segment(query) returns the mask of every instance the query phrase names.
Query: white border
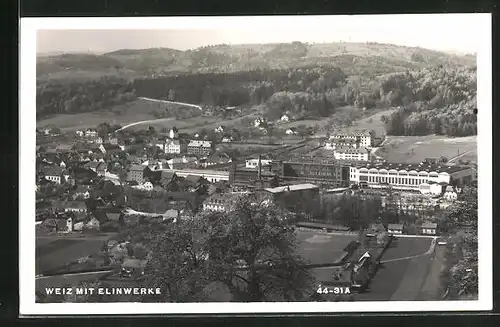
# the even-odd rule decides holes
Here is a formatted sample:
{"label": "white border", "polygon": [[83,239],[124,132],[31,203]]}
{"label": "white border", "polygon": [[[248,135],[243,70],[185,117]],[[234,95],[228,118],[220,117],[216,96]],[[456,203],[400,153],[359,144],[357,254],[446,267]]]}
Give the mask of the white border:
{"label": "white border", "polygon": [[[35,216],[35,197],[34,184],[35,170],[36,86],[36,30],[41,29],[216,29],[240,28],[288,26],[306,26],[313,23],[321,26],[321,19],[333,19],[327,16],[224,17],[126,18],[22,18],[20,32],[20,108],[19,112],[20,128],[20,192],[19,246],[20,252],[19,269],[20,315],[31,315],[146,314],[246,313],[304,313],[327,312],[381,312],[410,311],[466,311],[491,310],[493,306],[492,295],[492,165],[492,137],[491,133],[492,89],[491,14],[469,14],[481,17],[480,24],[480,32],[476,36],[481,47],[477,49],[478,71],[478,156],[481,162],[478,169],[479,191],[479,218],[478,227],[479,249],[479,299],[475,301],[408,301],[372,302],[243,303],[131,303],[45,304],[35,303],[35,226],[33,217]],[[371,16],[335,16],[335,21],[344,20],[350,24],[375,17]],[[385,17],[379,14],[378,19],[383,23]]]}

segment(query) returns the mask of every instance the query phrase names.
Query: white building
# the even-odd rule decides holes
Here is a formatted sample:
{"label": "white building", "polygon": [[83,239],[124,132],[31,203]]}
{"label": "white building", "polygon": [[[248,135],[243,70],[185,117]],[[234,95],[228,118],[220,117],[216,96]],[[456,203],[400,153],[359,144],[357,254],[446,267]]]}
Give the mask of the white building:
{"label": "white building", "polygon": [[338,148],[345,148],[347,147],[352,148],[356,148],[360,147],[360,141],[353,138],[344,138],[340,139],[334,138],[330,138],[325,144],[325,148],[329,150],[334,150]]}
{"label": "white building", "polygon": [[289,116],[285,114],[286,115],[283,115],[280,119],[281,122],[289,122],[290,120]]}
{"label": "white building", "polygon": [[371,157],[370,152],[367,148],[363,147],[358,148],[344,147],[339,147],[334,150],[334,158],[338,160],[342,160],[365,161],[370,161]]}
{"label": "white building", "polygon": [[63,180],[63,172],[61,168],[56,166],[52,167],[51,167],[46,170],[45,171],[45,179],[55,183],[57,184],[61,184]]}
{"label": "white building", "polygon": [[442,189],[443,185],[440,183],[435,183],[425,182],[419,185],[419,189],[422,194],[428,194],[436,196],[442,194]]}
{"label": "white building", "polygon": [[169,134],[170,139],[174,139],[178,138],[178,132],[177,128],[173,127],[175,128],[170,129]]}
{"label": "white building", "polygon": [[403,234],[403,224],[388,224],[388,233],[393,234]]}
{"label": "white building", "polygon": [[88,137],[97,137],[98,135],[97,131],[92,129],[89,129],[85,131],[85,136]]}
{"label": "white building", "polygon": [[380,163],[374,164],[368,163],[366,164],[358,164],[350,166],[350,179],[351,183],[361,184],[375,188],[382,188],[391,185],[394,189],[411,190],[420,190],[420,185],[425,183],[430,184],[450,184],[453,180],[459,184],[466,183],[472,179],[472,169],[468,167],[437,165],[384,163]]}
{"label": "white building", "polygon": [[447,186],[447,187],[443,195],[444,198],[449,201],[454,201],[457,199],[458,195],[457,193],[452,186]]}
{"label": "white building", "polygon": [[76,133],[78,136],[83,137],[85,135],[84,131],[78,130],[77,129]]}
{"label": "white building", "polygon": [[[248,168],[256,168],[258,167],[259,159],[247,159],[245,162],[245,167]],[[271,164],[272,162],[272,160],[268,159],[261,159],[261,165],[263,166],[267,166]]]}
{"label": "white building", "polygon": [[357,140],[360,144],[360,146],[369,147],[371,147],[372,143],[372,137],[371,133],[365,130],[365,131],[352,132],[346,133],[336,133],[332,135],[331,134],[330,140],[352,139],[353,139]]}
{"label": "white building", "polygon": [[186,144],[180,140],[178,139],[167,139],[165,143],[164,150],[165,148],[165,153],[170,154],[180,154],[186,152],[187,148]]}
{"label": "white building", "polygon": [[296,129],[292,127],[293,128],[290,128],[285,131],[286,135],[297,135],[298,133]]}

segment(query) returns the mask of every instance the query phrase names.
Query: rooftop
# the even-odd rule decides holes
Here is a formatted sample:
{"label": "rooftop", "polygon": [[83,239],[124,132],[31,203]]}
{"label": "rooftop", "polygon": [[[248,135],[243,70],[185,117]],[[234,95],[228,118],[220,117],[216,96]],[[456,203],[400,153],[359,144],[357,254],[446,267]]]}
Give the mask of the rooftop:
{"label": "rooftop", "polygon": [[420,226],[423,228],[437,228],[437,223],[424,223]]}
{"label": "rooftop", "polygon": [[132,165],[131,165],[129,170],[132,171],[144,171],[145,167],[146,168],[144,165],[140,165],[134,164]]}
{"label": "rooftop", "polygon": [[388,229],[403,229],[403,224],[388,224]]}
{"label": "rooftop", "polygon": [[188,145],[190,147],[211,147],[212,145],[213,144],[209,141],[205,140],[191,140]]}
{"label": "rooftop", "polygon": [[418,164],[396,163],[359,163],[353,165],[359,168],[374,169],[382,170],[380,169],[391,170],[395,170],[400,171],[402,170],[409,171],[413,170],[419,172],[426,172],[449,173],[453,173],[471,168],[462,166],[454,166],[434,164]]}
{"label": "rooftop", "polygon": [[304,184],[299,184],[293,185],[283,186],[272,188],[266,188],[265,190],[272,193],[276,193],[291,192],[295,191],[308,190],[319,189],[319,187],[315,185],[308,183]]}
{"label": "rooftop", "polygon": [[340,147],[336,149],[333,151],[340,153],[356,154],[363,153],[368,153],[369,151],[367,148],[363,147],[358,148],[346,147]]}

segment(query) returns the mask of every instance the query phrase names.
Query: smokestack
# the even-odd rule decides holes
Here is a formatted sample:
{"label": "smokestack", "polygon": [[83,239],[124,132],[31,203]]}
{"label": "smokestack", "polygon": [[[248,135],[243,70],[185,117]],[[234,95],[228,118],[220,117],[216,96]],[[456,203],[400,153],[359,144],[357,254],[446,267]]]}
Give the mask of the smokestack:
{"label": "smokestack", "polygon": [[258,179],[260,182],[261,178],[262,165],[261,160],[261,156],[259,153],[258,164]]}

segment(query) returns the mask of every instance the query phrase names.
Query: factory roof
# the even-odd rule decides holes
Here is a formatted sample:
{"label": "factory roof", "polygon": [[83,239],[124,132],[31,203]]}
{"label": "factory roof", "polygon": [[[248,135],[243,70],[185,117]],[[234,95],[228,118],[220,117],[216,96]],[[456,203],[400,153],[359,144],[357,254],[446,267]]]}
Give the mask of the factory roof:
{"label": "factory roof", "polygon": [[426,172],[449,173],[453,173],[464,170],[469,169],[471,167],[461,166],[454,166],[435,164],[418,164],[396,163],[358,163],[353,165],[360,169],[364,168],[367,169],[373,169],[381,170],[383,169],[388,170],[392,170],[403,171],[401,170],[409,171]]}
{"label": "factory roof", "polygon": [[272,188],[266,188],[265,190],[272,193],[276,194],[277,193],[290,192],[304,190],[308,190],[319,189],[319,187],[315,185],[308,183],[304,184],[299,184],[293,185],[283,186]]}

